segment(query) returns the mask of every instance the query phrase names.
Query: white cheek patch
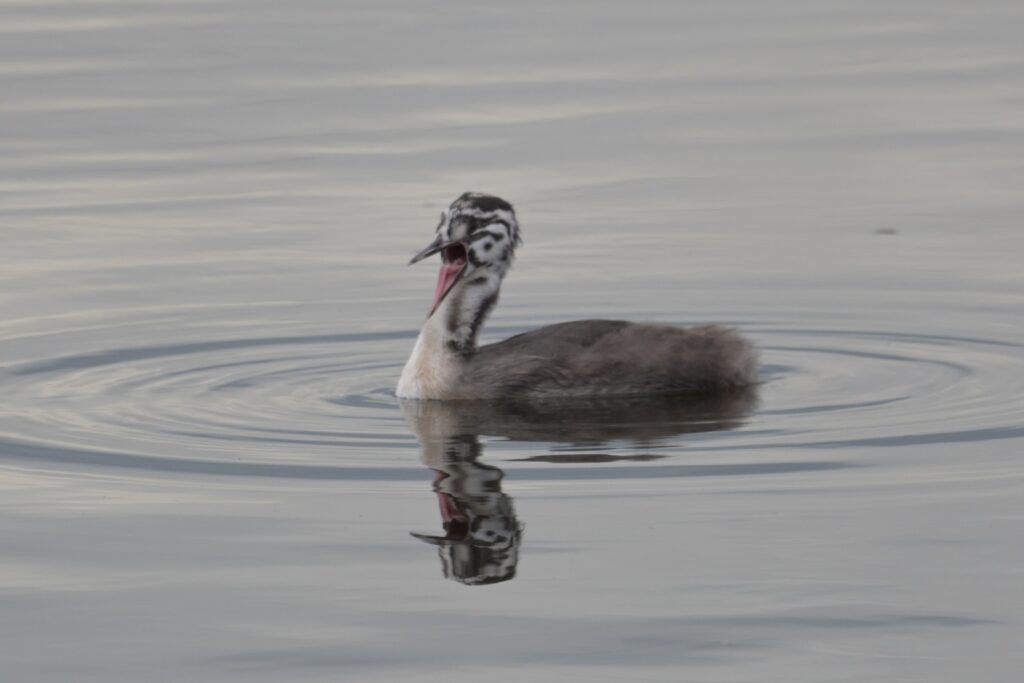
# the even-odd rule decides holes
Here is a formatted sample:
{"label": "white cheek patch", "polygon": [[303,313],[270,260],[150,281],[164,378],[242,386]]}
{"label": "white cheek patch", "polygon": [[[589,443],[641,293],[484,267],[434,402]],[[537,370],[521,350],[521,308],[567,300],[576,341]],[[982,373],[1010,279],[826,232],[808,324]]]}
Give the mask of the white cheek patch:
{"label": "white cheek patch", "polygon": [[449,225],[449,238],[454,241],[458,241],[464,239],[467,235],[467,229],[468,225],[463,221],[457,221],[454,223]]}
{"label": "white cheek patch", "polygon": [[470,262],[476,265],[480,265],[490,261],[490,254],[485,250],[480,242],[476,242],[470,246],[469,250],[470,254]]}

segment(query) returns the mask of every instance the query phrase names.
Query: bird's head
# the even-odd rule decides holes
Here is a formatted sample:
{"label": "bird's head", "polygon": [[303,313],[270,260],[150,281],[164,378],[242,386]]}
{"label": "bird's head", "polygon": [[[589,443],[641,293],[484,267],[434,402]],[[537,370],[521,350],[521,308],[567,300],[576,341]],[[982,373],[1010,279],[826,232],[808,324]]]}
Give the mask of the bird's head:
{"label": "bird's head", "polygon": [[498,197],[481,193],[466,192],[455,200],[446,211],[442,212],[434,240],[411,259],[410,265],[440,252],[442,263],[429,315],[434,313],[451,290],[461,281],[498,284],[512,263],[515,248],[521,243],[518,224],[512,205]]}

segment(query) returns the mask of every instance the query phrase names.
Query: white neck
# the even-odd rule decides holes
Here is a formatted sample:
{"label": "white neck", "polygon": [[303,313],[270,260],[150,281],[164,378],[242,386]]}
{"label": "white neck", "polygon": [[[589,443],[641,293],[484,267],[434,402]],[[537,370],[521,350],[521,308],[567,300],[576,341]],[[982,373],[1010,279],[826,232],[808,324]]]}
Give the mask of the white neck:
{"label": "white neck", "polygon": [[453,399],[470,397],[460,385],[460,377],[463,366],[475,353],[479,333],[487,316],[496,303],[501,282],[501,274],[483,271],[473,273],[456,284],[433,314],[425,322],[399,380],[396,393],[399,398],[423,399]]}

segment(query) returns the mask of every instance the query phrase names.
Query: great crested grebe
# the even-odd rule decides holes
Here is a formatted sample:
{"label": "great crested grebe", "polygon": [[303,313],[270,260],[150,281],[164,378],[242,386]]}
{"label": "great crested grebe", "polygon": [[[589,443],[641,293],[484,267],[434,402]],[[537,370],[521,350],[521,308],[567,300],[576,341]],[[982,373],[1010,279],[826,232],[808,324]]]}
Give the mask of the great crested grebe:
{"label": "great crested grebe", "polygon": [[433,242],[411,259],[410,265],[440,252],[442,263],[430,311],[397,385],[397,397],[412,399],[527,399],[663,395],[728,392],[757,383],[757,355],[752,345],[732,329],[714,325],[686,328],[612,320],[582,320],[547,326],[478,348],[477,338],[485,319],[496,304],[502,282],[521,240],[513,206],[497,196],[467,192],[456,199],[442,215]]}

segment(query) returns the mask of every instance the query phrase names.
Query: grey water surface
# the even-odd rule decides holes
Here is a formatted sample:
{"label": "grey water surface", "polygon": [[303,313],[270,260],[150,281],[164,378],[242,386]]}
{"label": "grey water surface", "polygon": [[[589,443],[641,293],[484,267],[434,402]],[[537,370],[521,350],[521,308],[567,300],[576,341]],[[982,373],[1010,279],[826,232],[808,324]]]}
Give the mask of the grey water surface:
{"label": "grey water surface", "polygon": [[[0,681],[106,681],[1011,681],[1020,678],[1024,620],[1024,6],[1016,2],[439,2],[0,0]],[[433,264],[404,265],[429,238],[439,211],[465,189],[497,193],[515,203],[526,239],[485,336],[490,341],[549,322],[589,317],[735,325],[761,347],[763,384],[753,393],[709,401],[472,407],[399,403],[392,390],[431,299]]]}

